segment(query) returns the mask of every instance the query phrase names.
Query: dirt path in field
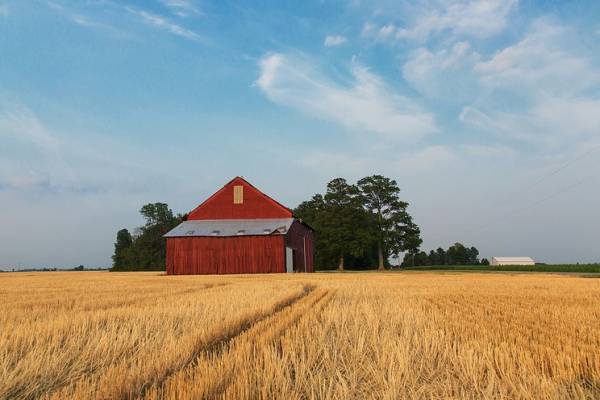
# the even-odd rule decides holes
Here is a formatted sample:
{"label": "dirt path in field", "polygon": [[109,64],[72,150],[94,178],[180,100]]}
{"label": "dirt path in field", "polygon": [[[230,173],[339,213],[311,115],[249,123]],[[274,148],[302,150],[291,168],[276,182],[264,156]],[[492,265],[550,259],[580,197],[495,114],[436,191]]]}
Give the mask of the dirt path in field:
{"label": "dirt path in field", "polygon": [[[334,295],[334,291],[306,285],[304,293],[293,301],[283,304],[271,313],[255,321],[235,335],[230,336],[201,351],[194,360],[185,368],[141,394],[140,398],[157,400],[174,396],[181,398],[222,398],[236,377],[236,369],[244,366],[244,360],[251,358],[254,351],[274,342],[309,313],[313,314],[318,313],[327,305]],[[194,388],[192,393],[180,393],[179,389],[188,387]],[[210,376],[205,376],[206,372],[210,372]]]}

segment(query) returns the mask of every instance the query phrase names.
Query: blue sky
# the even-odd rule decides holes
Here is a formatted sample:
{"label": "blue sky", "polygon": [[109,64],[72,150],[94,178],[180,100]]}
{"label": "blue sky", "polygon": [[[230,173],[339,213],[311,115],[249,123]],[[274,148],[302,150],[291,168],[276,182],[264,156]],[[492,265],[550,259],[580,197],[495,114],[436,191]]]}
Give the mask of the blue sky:
{"label": "blue sky", "polygon": [[478,247],[483,256],[530,256],[545,262],[600,262],[598,241],[600,181],[600,3],[593,1],[443,0],[429,1],[364,1],[246,2],[175,0],[119,1],[0,1],[0,225],[0,268],[32,266],[109,266],[116,230],[140,225],[139,208],[147,202],[165,201],[177,212],[189,211],[233,176],[241,175],[291,208],[323,189],[330,179],[340,176],[352,181],[378,172],[397,180],[423,235],[425,250],[458,242]]}

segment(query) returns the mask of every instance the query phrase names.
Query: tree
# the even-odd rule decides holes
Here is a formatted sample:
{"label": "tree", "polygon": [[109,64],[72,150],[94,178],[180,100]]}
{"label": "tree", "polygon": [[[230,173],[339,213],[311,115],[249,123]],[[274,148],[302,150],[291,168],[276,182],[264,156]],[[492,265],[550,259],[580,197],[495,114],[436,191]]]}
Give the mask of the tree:
{"label": "tree", "polygon": [[135,239],[134,247],[135,261],[134,268],[145,270],[161,270],[165,268],[166,250],[166,240],[162,236],[181,222],[181,216],[175,216],[172,210],[164,203],[151,203],[143,206],[139,211],[146,220],[145,225],[139,228]]}
{"label": "tree", "polygon": [[175,215],[166,203],[151,203],[143,206],[139,211],[145,219],[145,224],[137,229],[133,238],[126,229],[120,230],[117,234],[117,240],[115,244],[115,253],[113,257],[113,270],[164,270],[165,266],[166,250],[166,241],[163,235],[180,223],[183,217],[182,215]]}
{"label": "tree", "polygon": [[380,175],[374,175],[359,180],[357,184],[362,200],[363,206],[370,212],[377,244],[378,262],[378,270],[384,270],[388,258],[392,255],[396,256],[403,251],[416,252],[421,244],[420,231],[406,210],[409,204],[400,200],[399,195],[400,190],[395,181]]}
{"label": "tree", "polygon": [[446,263],[446,253],[443,248],[439,247],[436,251],[436,257],[439,264],[440,265],[445,265]]}
{"label": "tree", "polygon": [[339,271],[346,267],[348,257],[355,262],[359,262],[369,250],[370,240],[368,214],[362,207],[356,186],[350,185],[343,178],[336,178],[327,184],[327,191],[325,195],[316,194],[309,200],[302,203],[294,210],[294,214],[313,227],[317,232],[315,240],[315,264],[321,266],[337,263]]}
{"label": "tree", "polygon": [[457,242],[452,246],[448,248],[447,254],[447,264],[452,265],[464,265],[468,264],[470,259],[469,250],[462,244]]}
{"label": "tree", "polygon": [[122,229],[117,232],[117,236],[115,244],[115,251],[112,257],[113,263],[113,268],[117,270],[122,269],[127,267],[129,254],[130,249],[133,243],[132,237],[130,233],[127,229]]}
{"label": "tree", "polygon": [[429,265],[440,265],[440,262],[439,262],[437,253],[433,250],[431,250],[428,256]]}
{"label": "tree", "polygon": [[422,266],[429,265],[429,260],[427,255],[428,254],[423,251],[419,251],[415,256],[414,265],[417,266]]}
{"label": "tree", "polygon": [[322,224],[323,233],[328,242],[328,248],[338,257],[338,270],[344,270],[344,263],[345,257],[349,255],[358,256],[362,255],[366,250],[366,244],[368,241],[368,215],[363,208],[357,187],[353,185],[349,185],[345,179],[341,178],[336,178],[328,183],[327,187],[327,191],[324,197],[325,212],[324,213],[324,220]]}
{"label": "tree", "polygon": [[415,257],[416,257],[414,253],[410,253],[406,252],[404,255],[403,262],[402,260],[401,266],[405,268],[407,267],[411,267],[415,266]]}
{"label": "tree", "polygon": [[490,264],[488,259],[486,258],[482,258],[480,264],[483,265],[488,265]]}
{"label": "tree", "polygon": [[468,260],[468,264],[479,264],[479,251],[474,247],[470,247],[472,248],[467,249]]}

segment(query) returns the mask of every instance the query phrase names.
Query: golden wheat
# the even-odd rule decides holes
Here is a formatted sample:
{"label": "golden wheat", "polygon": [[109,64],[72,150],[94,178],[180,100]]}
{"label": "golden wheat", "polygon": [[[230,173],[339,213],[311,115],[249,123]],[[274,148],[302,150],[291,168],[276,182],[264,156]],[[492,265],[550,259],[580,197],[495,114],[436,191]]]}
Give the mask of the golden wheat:
{"label": "golden wheat", "polygon": [[290,399],[403,398],[590,398],[600,398],[600,280],[573,276],[524,274],[394,273],[169,277],[158,273],[17,273],[0,275],[0,398],[105,399],[222,398],[227,399],[286,398]]}

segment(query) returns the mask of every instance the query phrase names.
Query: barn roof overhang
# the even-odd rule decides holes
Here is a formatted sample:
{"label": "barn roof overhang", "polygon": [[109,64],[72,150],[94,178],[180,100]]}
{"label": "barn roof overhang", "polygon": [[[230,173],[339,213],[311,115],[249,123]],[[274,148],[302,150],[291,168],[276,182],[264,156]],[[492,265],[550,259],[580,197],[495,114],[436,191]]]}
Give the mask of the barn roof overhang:
{"label": "barn roof overhang", "polygon": [[296,220],[293,218],[282,218],[280,219],[240,219],[218,220],[191,220],[185,221],[164,235],[163,237],[169,238],[176,237],[226,237],[249,236],[285,235]]}

